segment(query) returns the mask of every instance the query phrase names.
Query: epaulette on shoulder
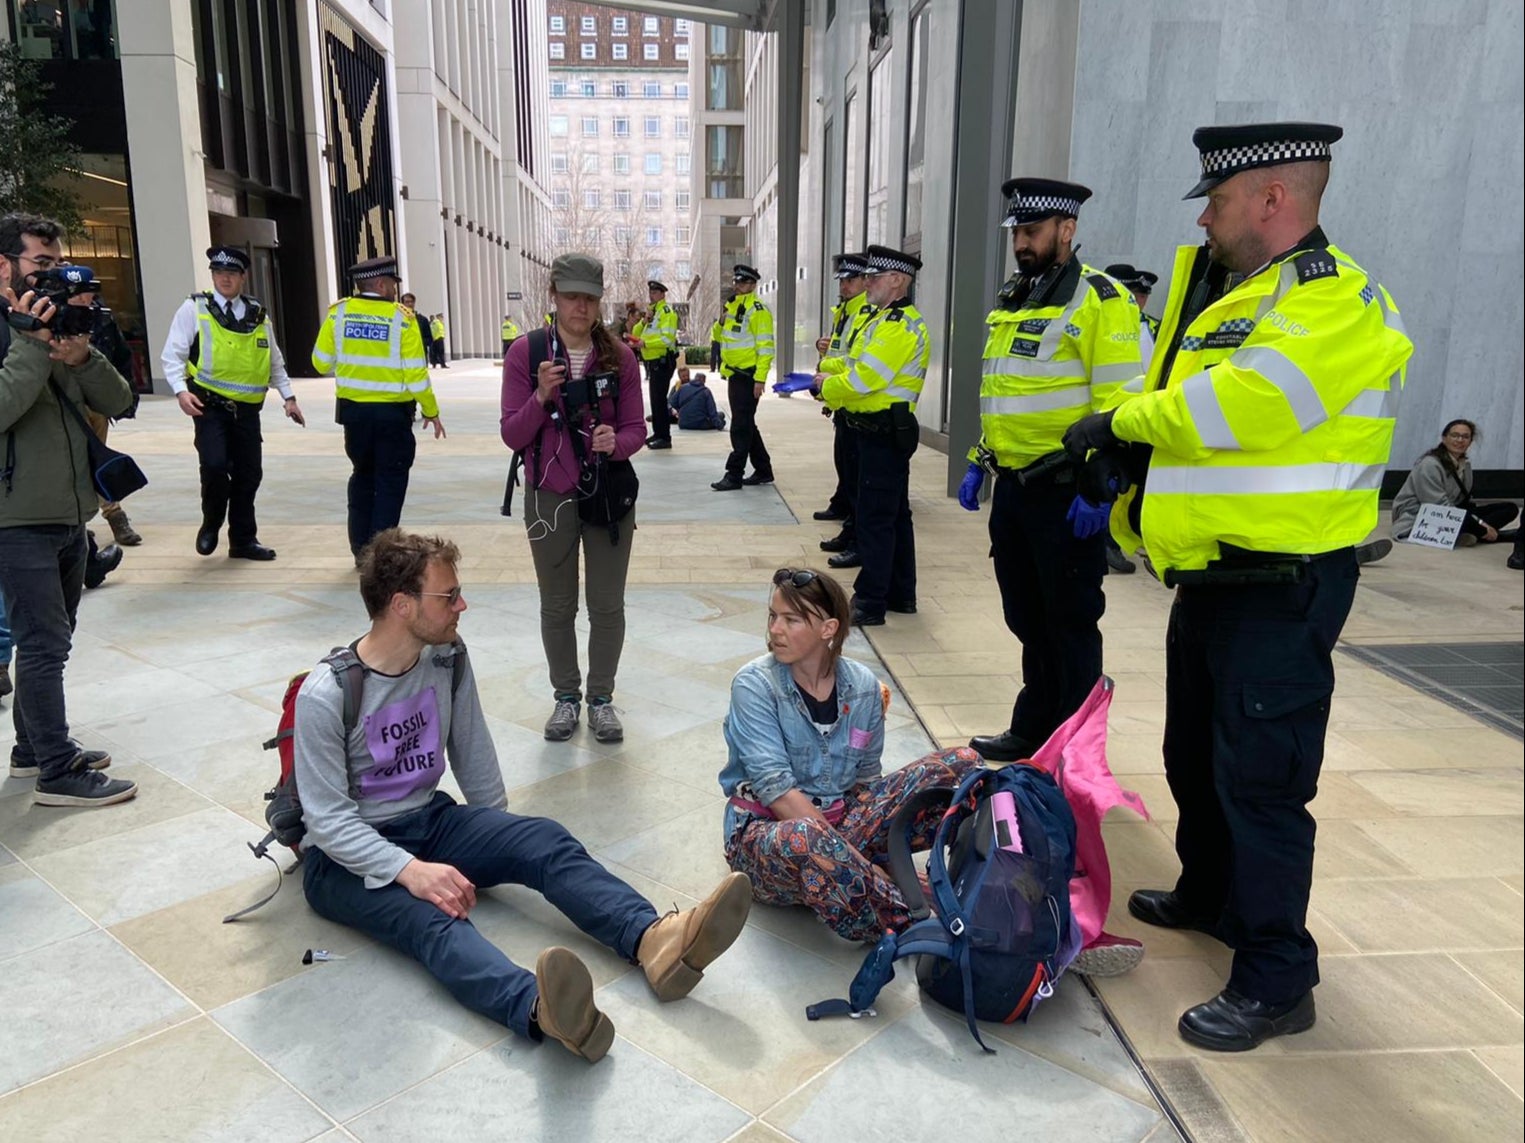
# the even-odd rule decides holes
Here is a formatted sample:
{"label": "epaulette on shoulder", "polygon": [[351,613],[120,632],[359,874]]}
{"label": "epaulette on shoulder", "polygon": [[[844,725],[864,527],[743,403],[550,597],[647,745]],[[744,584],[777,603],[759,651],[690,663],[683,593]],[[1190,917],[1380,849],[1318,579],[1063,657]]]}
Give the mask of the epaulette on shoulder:
{"label": "epaulette on shoulder", "polygon": [[1333,255],[1326,249],[1322,248],[1308,251],[1296,257],[1294,261],[1299,281],[1304,283],[1318,279],[1338,277],[1338,265]]}
{"label": "epaulette on shoulder", "polygon": [[1087,280],[1101,300],[1105,301],[1117,299],[1121,296],[1115,284],[1105,274],[1095,273],[1087,276]]}
{"label": "epaulette on shoulder", "polygon": [[902,308],[898,306],[892,306],[887,308],[885,315],[885,319],[889,321],[902,321],[904,316],[904,312]]}

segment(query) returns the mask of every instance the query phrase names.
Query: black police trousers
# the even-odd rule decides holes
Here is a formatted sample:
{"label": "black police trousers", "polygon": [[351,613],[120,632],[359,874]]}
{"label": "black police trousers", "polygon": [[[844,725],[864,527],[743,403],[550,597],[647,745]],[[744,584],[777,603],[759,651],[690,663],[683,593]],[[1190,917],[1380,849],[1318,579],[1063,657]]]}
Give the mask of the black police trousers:
{"label": "black police trousers", "polygon": [[1103,536],[1077,540],[1066,514],[1076,494],[1075,483],[1036,482],[1024,486],[1015,475],[998,475],[992,496],[989,531],[995,575],[1001,594],[1005,625],[1021,643],[1022,684],[1013,706],[1010,730],[1036,748],[1080,707],[1102,672],[1102,638],[1098,625],[1106,606],[1101,584],[1106,568]]}
{"label": "black police trousers", "polygon": [[855,507],[855,545],[862,564],[854,584],[853,607],[870,616],[883,616],[889,605],[908,605],[916,602],[916,562],[914,529],[909,500],[910,454],[896,449],[893,434],[850,431],[858,443],[858,483]]}
{"label": "black police trousers", "polygon": [[661,440],[671,440],[671,428],[668,393],[677,363],[676,355],[670,354],[661,358],[644,361],[648,386],[649,406],[651,415],[652,437]]}
{"label": "black police trousers", "polygon": [[1314,861],[1315,822],[1307,807],[1316,794],[1334,683],[1332,653],[1352,604],[1359,572],[1352,548],[1314,558],[1300,584],[1179,587],[1167,634],[1167,686],[1164,758],[1166,777],[1180,812],[1175,842],[1182,869],[1175,891],[1195,914],[1219,918],[1219,935],[1235,952],[1228,986],[1249,998],[1274,1003],[1292,1000],[1318,984],[1317,947],[1305,925]]}
{"label": "black police trousers", "polygon": [[221,529],[226,519],[230,547],[246,546],[258,541],[254,501],[262,479],[262,438],[259,405],[221,399],[199,385],[191,390],[203,403],[203,415],[193,418],[195,446],[199,457],[203,527]]}
{"label": "black police trousers", "polygon": [[832,416],[834,428],[833,459],[838,483],[827,505],[831,510],[845,517],[842,529],[844,536],[850,540],[854,534],[853,518],[858,479],[858,443],[854,432],[847,426],[845,413],[838,409]]}
{"label": "black police trousers", "polygon": [[756,414],[760,399],[754,395],[755,369],[738,370],[729,375],[727,388],[728,400],[731,412],[730,427],[730,440],[732,448],[726,462],[726,473],[740,480],[750,459],[755,474],[771,479],[773,475],[770,457],[756,423]]}
{"label": "black police trousers", "polygon": [[398,525],[417,448],[412,426],[414,402],[367,402],[343,401],[341,414],[344,431],[345,451],[353,466],[348,486],[348,536],[352,552],[357,555],[375,534]]}

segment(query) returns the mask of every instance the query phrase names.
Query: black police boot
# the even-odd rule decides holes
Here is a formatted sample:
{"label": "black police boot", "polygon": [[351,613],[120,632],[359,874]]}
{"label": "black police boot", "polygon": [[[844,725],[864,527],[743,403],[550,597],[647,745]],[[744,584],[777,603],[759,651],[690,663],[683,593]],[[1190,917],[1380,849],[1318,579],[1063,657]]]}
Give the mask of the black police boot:
{"label": "black police boot", "polygon": [[1128,907],[1131,915],[1148,924],[1158,927],[1176,929],[1190,929],[1216,937],[1218,933],[1217,919],[1194,910],[1173,891],[1144,889],[1136,891],[1129,898]]}
{"label": "black police boot", "polygon": [[1105,548],[1106,561],[1109,572],[1116,572],[1120,574],[1134,574],[1137,569],[1136,564],[1125,555],[1119,545],[1108,543]]}
{"label": "black police boot", "polygon": [[1245,997],[1231,989],[1226,988],[1213,999],[1190,1009],[1181,1016],[1178,1025],[1179,1034],[1189,1043],[1207,1050],[1229,1052],[1252,1050],[1268,1039],[1278,1036],[1301,1033],[1311,1028],[1317,1019],[1312,990],[1290,1001],[1272,1004]]}
{"label": "black police boot", "polygon": [[195,541],[195,551],[202,556],[209,556],[215,551],[218,545],[219,533],[219,527],[203,523],[202,527],[198,530]]}
{"label": "black police boot", "polygon": [[815,520],[828,522],[844,520],[848,518],[848,513],[844,511],[828,506],[828,508],[814,512],[811,517]]}
{"label": "black police boot", "polygon": [[833,553],[849,550],[852,542],[851,538],[844,533],[840,533],[836,536],[820,541],[819,546],[821,551]]}
{"label": "black police boot", "polygon": [[263,562],[277,559],[277,554],[275,550],[264,545],[255,540],[247,544],[235,545],[230,545],[228,556],[232,559],[244,559]]}
{"label": "black police boot", "polygon": [[968,745],[987,760],[1010,762],[1030,758],[1036,749],[1034,745],[1008,729],[996,735],[972,737]]}
{"label": "black police boot", "polygon": [[917,614],[918,610],[916,600],[912,599],[907,601],[892,601],[888,602],[887,607],[888,611],[900,614]]}
{"label": "black police boot", "polygon": [[109,573],[117,568],[121,563],[125,554],[121,547],[114,543],[98,549],[93,533],[87,532],[88,554],[84,577],[84,585],[87,590],[99,587]]}
{"label": "black police boot", "polygon": [[846,550],[830,557],[827,561],[829,567],[835,569],[844,569],[861,567],[861,559],[856,551]]}
{"label": "black police boot", "polygon": [[740,490],[743,486],[743,481],[728,472],[720,481],[711,483],[710,487],[714,490],[719,491],[725,491]]}
{"label": "black police boot", "polygon": [[759,473],[754,471],[751,475],[744,477],[741,482],[744,486],[753,486],[768,485],[774,483],[774,475],[770,472],[765,474]]}
{"label": "black police boot", "polygon": [[868,627],[885,625],[886,619],[883,613],[874,614],[854,608],[851,614],[851,625],[855,627]]}

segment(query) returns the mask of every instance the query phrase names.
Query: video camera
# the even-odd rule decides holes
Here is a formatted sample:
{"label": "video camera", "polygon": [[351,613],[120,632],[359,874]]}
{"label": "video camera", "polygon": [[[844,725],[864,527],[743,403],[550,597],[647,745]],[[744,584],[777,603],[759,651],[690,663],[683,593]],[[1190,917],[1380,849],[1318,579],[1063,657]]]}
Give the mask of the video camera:
{"label": "video camera", "polygon": [[[45,299],[53,303],[56,312],[45,322],[36,323],[38,328],[46,328],[60,337],[87,335],[95,330],[96,315],[92,307],[69,305],[70,299],[88,293],[98,293],[99,285],[92,269],[87,266],[69,264],[35,272],[25,280],[23,290],[17,291],[19,295],[29,290],[35,293],[37,300]],[[16,314],[11,320],[14,326],[22,315]]]}

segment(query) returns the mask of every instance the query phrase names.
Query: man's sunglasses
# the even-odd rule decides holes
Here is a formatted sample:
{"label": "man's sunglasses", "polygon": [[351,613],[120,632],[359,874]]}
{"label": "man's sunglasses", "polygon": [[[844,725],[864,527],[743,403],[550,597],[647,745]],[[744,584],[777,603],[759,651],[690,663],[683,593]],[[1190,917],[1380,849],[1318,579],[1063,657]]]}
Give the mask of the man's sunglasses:
{"label": "man's sunglasses", "polygon": [[419,596],[437,597],[447,600],[447,607],[453,607],[461,600],[464,590],[458,585],[447,592],[431,592],[421,591],[414,593]]}

